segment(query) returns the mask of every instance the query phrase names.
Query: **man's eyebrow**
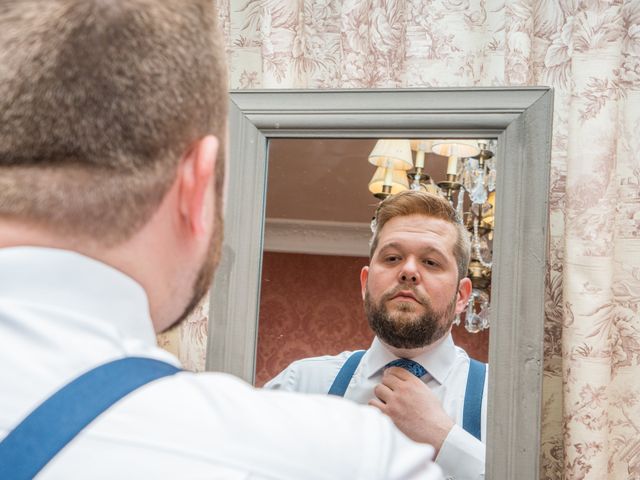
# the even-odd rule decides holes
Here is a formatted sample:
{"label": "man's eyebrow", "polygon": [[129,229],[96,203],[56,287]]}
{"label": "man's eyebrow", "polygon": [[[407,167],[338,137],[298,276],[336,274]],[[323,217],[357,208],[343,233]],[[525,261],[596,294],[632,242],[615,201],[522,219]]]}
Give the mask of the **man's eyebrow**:
{"label": "man's eyebrow", "polygon": [[[447,259],[446,253],[441,249],[437,247],[431,245],[427,245],[420,248],[420,253],[423,254],[430,253],[434,253],[443,258]],[[382,245],[379,249],[379,254],[381,254],[385,251],[389,249],[403,250],[403,245],[399,242],[393,241]]]}
{"label": "man's eyebrow", "polygon": [[401,249],[401,245],[399,242],[395,242],[394,240],[394,242],[390,242],[382,245],[379,250],[379,252],[383,252],[384,250],[391,249],[396,249],[400,250]]}
{"label": "man's eyebrow", "polygon": [[445,251],[437,247],[431,246],[425,246],[421,251],[422,254],[428,254],[432,255],[434,254],[441,260],[448,260],[448,258]]}

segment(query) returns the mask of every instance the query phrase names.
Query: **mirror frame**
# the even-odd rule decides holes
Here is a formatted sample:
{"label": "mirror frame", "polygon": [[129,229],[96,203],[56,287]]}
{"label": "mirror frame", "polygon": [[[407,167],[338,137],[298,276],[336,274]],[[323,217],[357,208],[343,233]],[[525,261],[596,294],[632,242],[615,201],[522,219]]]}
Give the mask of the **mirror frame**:
{"label": "mirror frame", "polygon": [[489,353],[490,358],[487,439],[487,479],[538,479],[540,438],[544,305],[544,279],[547,245],[548,197],[554,91],[548,87],[516,87],[512,88],[482,88],[347,90],[255,90],[233,91],[230,95],[230,158],[223,252],[211,295],[206,369],[231,373],[253,384],[256,355],[267,174],[268,144],[270,138],[456,137],[496,138],[498,170],[494,243]]}

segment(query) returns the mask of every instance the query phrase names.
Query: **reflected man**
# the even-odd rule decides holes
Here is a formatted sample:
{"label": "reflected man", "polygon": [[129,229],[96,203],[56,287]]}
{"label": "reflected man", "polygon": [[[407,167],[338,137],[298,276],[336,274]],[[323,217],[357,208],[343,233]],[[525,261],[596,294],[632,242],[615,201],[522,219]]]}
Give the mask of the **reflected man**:
{"label": "reflected man", "polygon": [[465,309],[472,289],[471,282],[466,276],[470,255],[470,237],[449,202],[440,196],[414,191],[408,191],[386,198],[377,208],[373,223],[373,234],[370,247],[370,264],[362,269],[360,280],[366,316],[376,337],[368,351],[351,352],[296,361],[267,384],[265,388],[312,393],[329,393],[374,406],[391,417],[398,427],[412,439],[434,445],[437,453],[436,461],[451,478],[466,479],[483,478],[485,459],[486,399],[486,365],[469,358],[465,351],[453,344],[451,329],[456,315]]}

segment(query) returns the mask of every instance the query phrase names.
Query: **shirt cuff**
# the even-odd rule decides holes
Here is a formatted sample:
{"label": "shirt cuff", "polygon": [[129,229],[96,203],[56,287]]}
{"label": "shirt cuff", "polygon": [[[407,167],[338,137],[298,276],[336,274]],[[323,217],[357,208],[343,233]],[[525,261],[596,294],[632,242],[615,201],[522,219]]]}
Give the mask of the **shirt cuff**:
{"label": "shirt cuff", "polygon": [[484,444],[472,435],[465,431],[458,425],[454,425],[442,445],[435,461],[442,469],[447,480],[477,480],[484,479],[485,469],[485,459],[486,449]]}

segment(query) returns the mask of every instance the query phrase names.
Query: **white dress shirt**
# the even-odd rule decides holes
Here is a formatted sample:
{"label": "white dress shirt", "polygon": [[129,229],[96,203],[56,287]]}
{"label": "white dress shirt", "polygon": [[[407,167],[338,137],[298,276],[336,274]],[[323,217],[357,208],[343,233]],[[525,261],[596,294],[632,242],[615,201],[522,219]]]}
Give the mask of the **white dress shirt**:
{"label": "white dress shirt", "polygon": [[[462,429],[464,400],[469,364],[469,358],[465,351],[454,345],[450,334],[429,352],[412,359],[422,365],[428,372],[422,379],[440,400],[445,411],[456,424],[445,440],[436,458],[436,463],[442,468],[446,478],[457,479],[484,479],[485,453],[485,445],[470,434]],[[309,393],[327,393],[341,368],[352,352],[348,351],[335,356],[325,356],[304,359],[294,362],[277,376],[264,386],[268,389]],[[367,404],[369,400],[375,398],[374,389],[382,380],[383,367],[396,358],[376,337],[362,358],[345,393],[344,397],[361,404]],[[482,407],[481,426],[481,439],[486,439],[486,416],[487,378],[485,378]]]}
{"label": "white dress shirt", "polygon": [[[390,421],[374,410],[324,396],[304,397],[287,393],[257,390],[228,374],[182,372],[145,385],[118,402],[87,427],[42,470],[38,478],[49,479],[89,478],[94,479],[303,479],[440,479],[440,469],[430,461],[433,451],[431,446],[416,444],[397,431]],[[22,247],[0,249],[0,384],[0,439],[46,398],[80,374],[100,364],[126,356],[150,357],[178,365],[177,359],[157,346],[144,291],[139,284],[115,269],[81,255],[62,250]]]}

